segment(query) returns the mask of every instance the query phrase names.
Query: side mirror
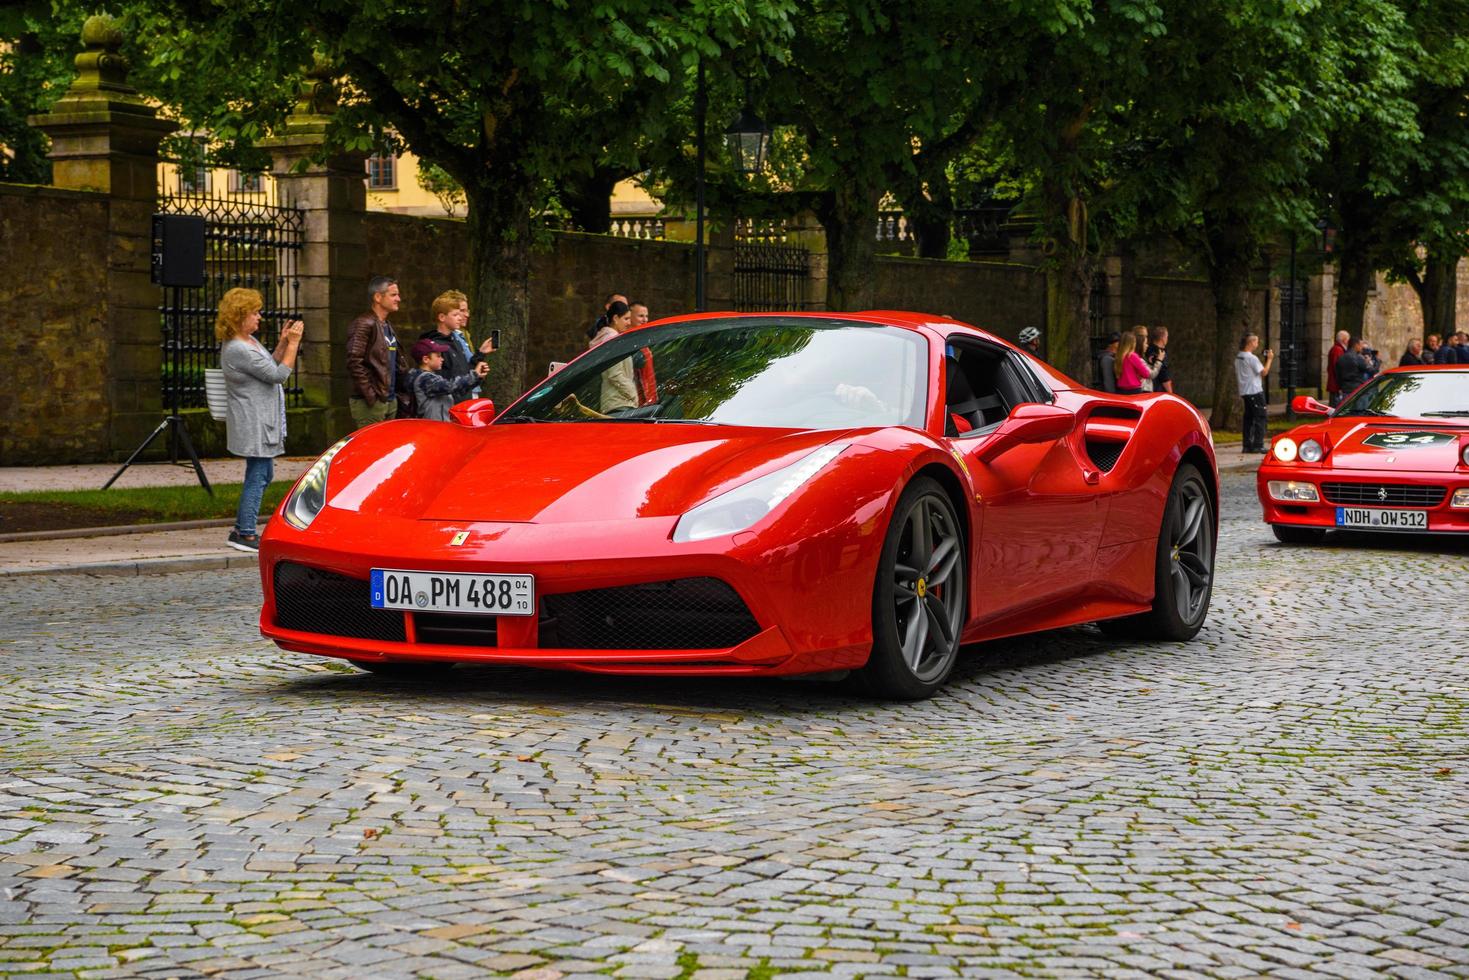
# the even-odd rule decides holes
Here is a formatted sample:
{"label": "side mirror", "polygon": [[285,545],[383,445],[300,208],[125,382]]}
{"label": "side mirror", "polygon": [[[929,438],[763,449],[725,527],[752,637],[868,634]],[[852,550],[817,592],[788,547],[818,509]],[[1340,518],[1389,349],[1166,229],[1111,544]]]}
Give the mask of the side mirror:
{"label": "side mirror", "polygon": [[1017,407],[986,441],[975,456],[980,462],[988,462],[1018,445],[1052,441],[1068,435],[1075,428],[1076,418],[1072,411],[1053,405],[1027,403]]}
{"label": "side mirror", "polygon": [[1331,407],[1310,396],[1301,395],[1294,398],[1291,403],[1291,408],[1294,413],[1302,415],[1330,415]]}
{"label": "side mirror", "polygon": [[451,418],[458,424],[469,427],[481,427],[488,426],[496,415],[493,400],[486,398],[478,398],[458,403],[452,406],[449,411]]}

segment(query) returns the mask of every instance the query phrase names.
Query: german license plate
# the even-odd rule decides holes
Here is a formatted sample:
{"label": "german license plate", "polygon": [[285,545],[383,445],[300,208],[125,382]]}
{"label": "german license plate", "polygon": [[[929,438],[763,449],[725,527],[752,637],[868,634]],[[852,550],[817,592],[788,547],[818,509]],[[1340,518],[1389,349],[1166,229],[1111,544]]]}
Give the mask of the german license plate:
{"label": "german license plate", "polygon": [[534,575],[508,575],[447,573],[406,570],[373,569],[371,573],[371,604],[373,608],[513,616],[531,616],[536,612]]}
{"label": "german license plate", "polygon": [[1378,529],[1385,530],[1426,530],[1428,526],[1428,513],[1422,510],[1398,510],[1371,508],[1338,507],[1336,511],[1336,523],[1337,527]]}

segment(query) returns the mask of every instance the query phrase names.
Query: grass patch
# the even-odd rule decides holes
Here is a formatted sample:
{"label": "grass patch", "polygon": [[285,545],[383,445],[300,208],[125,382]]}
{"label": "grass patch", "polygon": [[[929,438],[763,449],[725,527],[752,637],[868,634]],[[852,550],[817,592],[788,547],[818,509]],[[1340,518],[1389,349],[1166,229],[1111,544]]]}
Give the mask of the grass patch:
{"label": "grass patch", "polygon": [[[1288,431],[1302,424],[1303,420],[1299,418],[1293,421],[1287,419],[1283,417],[1267,419],[1267,435],[1274,435]],[[1226,430],[1212,429],[1214,442],[1217,444],[1242,443],[1242,430]]]}
{"label": "grass patch", "polygon": [[[0,531],[8,532],[230,518],[235,516],[242,483],[213,484],[214,493],[212,497],[199,485],[98,490],[36,491],[0,493]],[[261,509],[265,514],[273,511],[292,484],[287,481],[275,481],[266,488]]]}

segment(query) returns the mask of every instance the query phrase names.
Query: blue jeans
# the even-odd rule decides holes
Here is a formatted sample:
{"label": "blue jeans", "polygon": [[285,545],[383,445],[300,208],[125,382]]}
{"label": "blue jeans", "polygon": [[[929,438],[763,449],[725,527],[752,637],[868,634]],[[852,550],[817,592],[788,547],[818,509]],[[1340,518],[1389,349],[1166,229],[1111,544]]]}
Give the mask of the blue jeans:
{"label": "blue jeans", "polygon": [[257,518],[262,502],[265,489],[273,478],[273,460],[269,457],[245,457],[246,466],[242,490],[236,518],[235,531],[242,536],[255,535],[257,526]]}

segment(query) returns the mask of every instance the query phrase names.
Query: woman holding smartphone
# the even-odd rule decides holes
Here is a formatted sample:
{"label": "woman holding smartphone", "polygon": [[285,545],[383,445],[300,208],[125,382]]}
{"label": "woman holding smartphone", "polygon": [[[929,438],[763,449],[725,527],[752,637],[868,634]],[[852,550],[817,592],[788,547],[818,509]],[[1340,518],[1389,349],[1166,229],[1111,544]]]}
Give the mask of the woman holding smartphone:
{"label": "woman holding smartphone", "polygon": [[285,452],[286,418],[283,383],[291,375],[305,326],[299,319],[285,323],[275,352],[268,352],[256,338],[264,301],[258,290],[234,287],[224,294],[217,312],[216,337],[222,342],[221,361],[227,396],[227,447],[230,453],[245,458],[245,473],[235,524],[227,539],[228,547],[247,552],[258,552],[257,517],[266,487],[273,478],[273,458]]}

